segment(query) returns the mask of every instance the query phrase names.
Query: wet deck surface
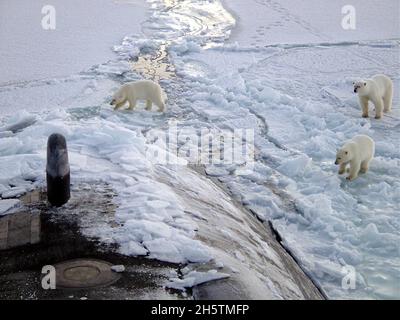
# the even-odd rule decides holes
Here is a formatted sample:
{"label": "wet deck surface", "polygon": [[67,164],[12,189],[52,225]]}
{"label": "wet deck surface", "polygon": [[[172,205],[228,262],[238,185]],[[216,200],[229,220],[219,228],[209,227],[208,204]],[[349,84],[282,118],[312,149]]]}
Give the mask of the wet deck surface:
{"label": "wet deck surface", "polygon": [[[36,191],[21,198],[25,205],[21,210],[0,218],[0,233],[2,237],[0,243],[0,299],[132,299],[183,299],[183,296],[164,289],[164,285],[172,273],[178,270],[178,265],[169,264],[143,258],[129,257],[117,253],[115,246],[102,244],[95,239],[89,239],[81,234],[78,222],[77,207],[79,203],[78,214],[85,214],[85,210],[90,211],[97,210],[107,217],[102,218],[113,224],[114,206],[111,201],[112,197],[99,195],[95,198],[91,196],[93,186],[86,190],[76,191],[68,206],[55,214],[45,201],[46,197],[44,193]],[[41,286],[42,266],[53,265],[67,260],[83,258],[103,260],[115,265],[124,265],[126,269],[118,281],[108,286],[88,289],[67,289],[45,290]],[[69,214],[68,210],[73,210],[75,214]]]}

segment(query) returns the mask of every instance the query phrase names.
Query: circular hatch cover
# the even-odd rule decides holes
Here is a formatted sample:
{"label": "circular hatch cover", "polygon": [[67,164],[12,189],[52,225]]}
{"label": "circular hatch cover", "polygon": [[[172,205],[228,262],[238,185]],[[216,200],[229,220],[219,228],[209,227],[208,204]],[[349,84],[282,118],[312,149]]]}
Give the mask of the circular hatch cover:
{"label": "circular hatch cover", "polygon": [[99,287],[111,285],[112,284],[120,279],[120,274],[113,272],[111,269],[112,264],[104,261],[92,259],[77,259],[75,260],[71,260],[59,263],[54,266],[56,270],[56,288],[82,289]]}

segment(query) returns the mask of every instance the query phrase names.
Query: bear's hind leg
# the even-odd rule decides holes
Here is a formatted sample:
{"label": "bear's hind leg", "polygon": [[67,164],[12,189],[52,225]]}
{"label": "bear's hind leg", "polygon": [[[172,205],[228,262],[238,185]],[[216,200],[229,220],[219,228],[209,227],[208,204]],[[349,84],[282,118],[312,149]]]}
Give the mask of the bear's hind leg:
{"label": "bear's hind leg", "polygon": [[158,111],[160,112],[164,112],[165,110],[165,104],[161,98],[157,98],[159,99],[156,99],[156,101],[152,101],[158,106]]}
{"label": "bear's hind leg", "polygon": [[384,106],[384,112],[390,112],[392,108],[393,90],[393,86],[391,82],[389,86],[387,89],[385,94],[383,98]]}
{"label": "bear's hind leg", "polygon": [[165,110],[165,104],[162,102],[159,107],[159,111],[158,109],[159,112],[164,112]]}
{"label": "bear's hind leg", "polygon": [[152,107],[152,101],[151,100],[147,100],[146,103],[146,108],[144,108],[148,111],[150,111]]}
{"label": "bear's hind leg", "polygon": [[369,164],[370,160],[366,160],[361,163],[360,173],[364,174],[365,173],[367,172],[369,168]]}

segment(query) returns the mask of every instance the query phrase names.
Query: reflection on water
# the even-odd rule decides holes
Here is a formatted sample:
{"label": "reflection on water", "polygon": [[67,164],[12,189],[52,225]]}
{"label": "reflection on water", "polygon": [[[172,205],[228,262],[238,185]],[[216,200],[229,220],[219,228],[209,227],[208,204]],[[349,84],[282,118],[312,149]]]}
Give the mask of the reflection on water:
{"label": "reflection on water", "polygon": [[17,213],[8,215],[0,219],[0,250],[2,250],[28,244],[34,244],[40,241],[40,213],[20,212]]}
{"label": "reflection on water", "polygon": [[0,218],[0,250],[8,249],[28,244],[35,244],[40,242],[40,233],[41,229],[40,214],[39,210],[30,208],[31,204],[37,203],[42,200],[42,194],[38,191],[34,191],[23,196],[21,200],[26,206],[20,211]]}
{"label": "reflection on water", "polygon": [[199,44],[205,49],[220,45],[229,37],[230,31],[235,24],[235,19],[222,5],[219,1],[168,0],[163,0],[153,5],[154,12],[153,16],[169,27],[154,28],[154,24],[151,20],[148,25],[144,24],[144,33],[153,38],[163,39],[163,43],[159,47],[154,54],[143,54],[139,55],[136,61],[131,61],[132,69],[141,74],[144,78],[158,82],[164,79],[171,79],[175,74],[175,69],[168,56],[168,47],[172,44],[188,38],[196,38]]}
{"label": "reflection on water", "polygon": [[137,72],[141,74],[146,79],[152,80],[158,83],[160,80],[172,78],[175,74],[175,69],[173,65],[169,61],[168,54],[166,49],[166,45],[161,45],[155,54],[142,55],[138,57],[137,61],[131,61],[132,69]]}

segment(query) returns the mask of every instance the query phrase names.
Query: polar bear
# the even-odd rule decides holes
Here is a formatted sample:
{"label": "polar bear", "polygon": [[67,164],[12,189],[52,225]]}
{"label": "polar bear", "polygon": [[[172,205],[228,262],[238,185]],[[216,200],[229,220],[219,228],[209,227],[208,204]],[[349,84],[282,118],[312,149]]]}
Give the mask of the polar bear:
{"label": "polar bear", "polygon": [[150,80],[140,80],[140,81],[125,83],[113,96],[113,98],[110,104],[115,105],[114,110],[121,108],[127,101],[129,104],[129,110],[133,110],[136,106],[137,100],[146,100],[146,110],[151,111],[152,103],[156,104],[162,113],[165,109],[165,104],[166,96],[159,84],[156,83]]}
{"label": "polar bear", "polygon": [[393,93],[393,84],[391,79],[385,75],[379,74],[369,79],[353,82],[354,92],[358,94],[359,100],[360,105],[362,109],[362,117],[368,118],[368,103],[370,99],[375,106],[376,112],[375,119],[380,119],[382,116],[382,111],[387,112],[391,112]]}
{"label": "polar bear", "polygon": [[337,152],[335,164],[340,166],[339,170],[339,174],[345,173],[347,164],[350,164],[349,176],[346,178],[349,180],[353,180],[357,178],[359,173],[366,173],[368,170],[370,161],[373,159],[375,151],[375,144],[373,140],[369,136],[363,135],[355,135],[351,140],[346,142]]}

